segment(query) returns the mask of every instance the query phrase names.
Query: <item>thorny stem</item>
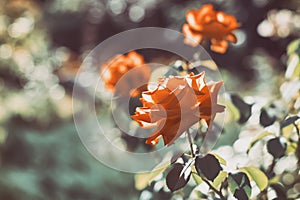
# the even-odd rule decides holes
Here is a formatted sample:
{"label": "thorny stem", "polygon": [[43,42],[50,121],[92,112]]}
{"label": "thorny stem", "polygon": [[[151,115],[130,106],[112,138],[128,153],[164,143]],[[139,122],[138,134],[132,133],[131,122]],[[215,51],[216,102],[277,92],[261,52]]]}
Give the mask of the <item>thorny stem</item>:
{"label": "thorny stem", "polygon": [[203,181],[209,185],[210,189],[211,189],[217,194],[220,196],[221,200],[226,200],[226,199],[223,195],[221,191],[220,189],[220,191],[215,188],[207,179],[203,178],[202,179]]}
{"label": "thorny stem", "polygon": [[195,154],[193,148],[193,144],[191,134],[189,130],[189,129],[185,132],[187,132],[188,139],[190,146],[192,157],[195,157]]}

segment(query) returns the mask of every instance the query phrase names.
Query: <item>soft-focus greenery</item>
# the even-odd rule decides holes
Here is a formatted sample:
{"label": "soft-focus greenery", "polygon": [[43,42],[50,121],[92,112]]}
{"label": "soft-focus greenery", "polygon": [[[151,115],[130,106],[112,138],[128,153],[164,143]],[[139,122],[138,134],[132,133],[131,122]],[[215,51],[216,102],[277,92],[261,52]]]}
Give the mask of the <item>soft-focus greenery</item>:
{"label": "soft-focus greenery", "polygon": [[[226,90],[231,101],[227,102],[227,116],[224,131],[213,151],[224,169],[212,184],[217,188],[231,172],[241,171],[249,176],[252,188],[251,198],[272,199],[276,196],[294,199],[299,198],[300,189],[299,166],[299,132],[300,85],[299,78],[300,68],[299,25],[299,0],[282,1],[278,0],[271,1],[261,0],[243,1],[229,0],[75,0],[0,0],[0,183],[0,199],[6,200],[15,199],[147,199],[196,199],[208,196],[208,187],[199,175],[194,173],[186,188],[172,194],[166,186],[164,177],[160,174],[140,176],[118,172],[104,166],[90,155],[79,140],[72,119],[72,89],[74,78],[84,56],[97,44],[112,35],[131,28],[146,26],[155,26],[171,28],[180,31],[185,19],[185,12],[190,9],[197,9],[204,3],[214,3],[219,10],[235,15],[242,24],[241,30],[237,31],[238,43],[230,46],[227,54],[221,55],[208,51],[218,65],[224,79]],[[282,138],[286,148],[282,157],[271,156],[267,143],[274,138]],[[165,55],[152,53],[151,55],[144,55],[147,61],[172,62]],[[229,185],[235,190],[241,186],[232,179]],[[249,188],[245,188],[246,194],[250,196]],[[233,97],[240,99],[232,102]]]}

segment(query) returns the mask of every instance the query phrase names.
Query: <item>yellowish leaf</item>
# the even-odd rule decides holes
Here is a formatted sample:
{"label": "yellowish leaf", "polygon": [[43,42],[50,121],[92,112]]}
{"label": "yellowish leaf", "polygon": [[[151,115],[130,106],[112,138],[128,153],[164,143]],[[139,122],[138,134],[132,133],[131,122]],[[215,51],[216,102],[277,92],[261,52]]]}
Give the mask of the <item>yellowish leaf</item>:
{"label": "yellowish leaf", "polygon": [[138,190],[142,190],[148,186],[155,178],[166,170],[170,164],[171,163],[167,162],[155,168],[153,171],[144,173],[140,173],[135,175],[135,188]]}
{"label": "yellowish leaf", "polygon": [[261,191],[265,189],[268,185],[268,179],[264,172],[263,172],[259,169],[255,167],[244,167],[239,170],[244,171],[242,172],[246,173],[250,180],[253,180]]}
{"label": "yellowish leaf", "polygon": [[228,173],[224,171],[220,171],[220,172],[216,178],[214,180],[212,184],[215,188],[219,189],[219,188],[226,178],[228,174]]}
{"label": "yellowish leaf", "polygon": [[220,156],[214,153],[209,153],[211,154],[216,157],[216,158],[219,162],[221,164],[226,166],[227,164],[225,159],[224,159]]}
{"label": "yellowish leaf", "polygon": [[203,181],[202,179],[197,173],[195,166],[192,166],[192,176],[197,185],[201,184]]}

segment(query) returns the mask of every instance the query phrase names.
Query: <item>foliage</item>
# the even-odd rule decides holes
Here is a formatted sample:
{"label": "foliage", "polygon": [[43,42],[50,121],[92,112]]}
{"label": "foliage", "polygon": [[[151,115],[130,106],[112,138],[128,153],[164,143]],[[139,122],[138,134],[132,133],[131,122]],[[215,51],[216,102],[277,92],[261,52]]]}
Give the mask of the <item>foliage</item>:
{"label": "foliage", "polygon": [[[282,92],[280,98],[272,102],[262,104],[258,102],[247,103],[247,100],[236,94],[231,94],[229,103],[230,107],[231,117],[242,126],[242,132],[238,141],[248,141],[241,151],[243,156],[248,162],[242,165],[226,166],[232,161],[222,158],[222,156],[228,156],[222,152],[222,146],[207,155],[193,154],[193,149],[191,149],[191,158],[184,155],[176,159],[177,161],[171,165],[170,169],[166,175],[166,185],[172,192],[179,191],[185,192],[185,187],[195,187],[191,194],[193,197],[202,198],[206,198],[210,196],[222,199],[226,199],[234,197],[241,200],[253,198],[257,196],[258,199],[273,198],[280,198],[293,199],[299,197],[293,186],[299,184],[299,175],[298,175],[300,159],[299,146],[300,142],[299,131],[299,107],[297,104],[299,97],[299,89],[295,90],[289,91],[289,98],[283,94],[286,92],[284,87],[292,82],[299,81],[300,76],[294,76],[293,79],[287,78],[282,84],[281,88]],[[297,41],[291,43],[288,48],[288,56],[299,55],[297,52],[298,45]],[[259,152],[268,159],[266,160],[259,158],[256,152]],[[287,160],[295,160],[291,162],[286,167]],[[292,174],[297,174],[296,177],[290,180]],[[248,130],[252,134],[243,136]],[[256,133],[252,130],[255,126],[258,131]],[[209,189],[203,187],[203,183],[207,185]],[[281,109],[282,105],[285,109],[284,113]],[[241,157],[237,157],[234,159],[241,159]],[[256,158],[257,162],[251,160]]]}
{"label": "foliage", "polygon": [[[212,0],[208,1],[134,0],[56,0],[52,1],[18,0],[5,0],[0,2],[0,122],[1,184],[0,199],[69,199],[130,198],[128,193],[139,194],[142,199],[300,199],[300,186],[300,91],[300,59],[299,4],[297,0],[287,1],[236,1]],[[74,142],[74,130],[66,130],[57,126],[72,117],[71,98],[73,80],[81,63],[81,58],[98,43],[110,36],[133,27],[153,26],[168,27],[180,31],[184,23],[188,31],[195,31],[192,35],[199,39],[217,64],[211,61],[199,61],[199,65],[216,71],[218,64],[223,76],[228,98],[222,102],[226,107],[226,116],[224,128],[218,142],[213,150],[207,154],[202,154],[199,149],[207,129],[202,123],[192,143],[190,151],[173,157],[171,161],[160,164],[151,171],[135,175],[135,183],[128,181],[130,176],[104,170],[81,149],[78,139]],[[195,10],[209,3],[213,3],[215,10],[210,21],[221,23],[225,14],[217,16],[217,12],[234,15],[241,26],[233,33],[221,30],[222,41],[207,32],[194,29]],[[197,71],[182,60],[177,60],[165,53],[147,53],[137,50],[148,61],[160,61],[181,74]],[[153,149],[148,145],[144,144],[144,140],[123,134],[120,140],[131,151],[143,149],[144,153]],[[59,133],[37,131],[33,133],[24,133],[24,124],[29,129],[58,127]],[[131,97],[130,113],[134,114],[135,108],[141,106],[140,96]],[[211,41],[214,51],[225,53],[221,55],[209,50]],[[200,23],[206,27],[212,26],[205,24],[207,19],[203,18]],[[185,15],[189,10],[190,18],[185,21]],[[227,45],[227,40],[236,43]],[[106,193],[103,197],[99,188]],[[133,191],[132,184],[138,191]]]}

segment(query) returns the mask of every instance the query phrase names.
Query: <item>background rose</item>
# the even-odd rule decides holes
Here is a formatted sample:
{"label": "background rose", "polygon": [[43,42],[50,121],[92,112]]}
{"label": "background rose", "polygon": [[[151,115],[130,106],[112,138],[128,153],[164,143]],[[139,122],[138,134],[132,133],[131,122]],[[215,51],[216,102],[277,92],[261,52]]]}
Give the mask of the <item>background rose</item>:
{"label": "background rose", "polygon": [[233,15],[229,15],[219,11],[215,11],[212,4],[202,6],[199,10],[190,10],[186,15],[186,19],[188,23],[184,25],[182,29],[183,33],[186,37],[185,43],[189,44],[193,46],[197,45],[199,43],[204,39],[209,39],[211,42],[211,50],[220,53],[225,53],[228,47],[228,41],[235,43],[237,42],[237,38],[232,32],[240,26]]}
{"label": "background rose", "polygon": [[[150,76],[150,68],[145,64],[143,56],[134,51],[130,51],[127,55],[117,55],[106,63],[100,67],[102,72],[101,75],[102,78],[105,83],[105,87],[110,90],[113,91],[117,90],[116,93],[118,95],[126,96],[130,94],[134,96],[137,96],[147,87],[138,85],[137,89],[137,83],[142,82],[147,82]],[[116,83],[124,76],[122,83],[118,84],[117,89],[116,87]],[[128,72],[133,68],[137,68],[131,73],[127,73],[129,74],[125,76],[124,75]]]}

